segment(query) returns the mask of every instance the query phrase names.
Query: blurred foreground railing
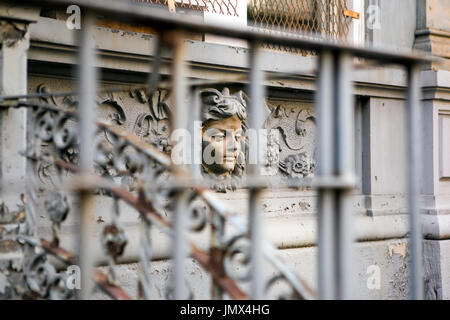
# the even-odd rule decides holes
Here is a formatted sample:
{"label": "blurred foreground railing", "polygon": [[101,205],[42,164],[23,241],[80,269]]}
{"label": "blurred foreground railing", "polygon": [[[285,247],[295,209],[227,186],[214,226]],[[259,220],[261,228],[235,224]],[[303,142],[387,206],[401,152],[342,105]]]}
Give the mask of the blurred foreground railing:
{"label": "blurred foreground railing", "polygon": [[[419,65],[430,59],[419,55],[395,53],[372,49],[354,48],[339,43],[258,33],[247,29],[202,24],[185,18],[181,20],[166,12],[124,1],[53,0],[39,2],[48,6],[80,5],[83,13],[83,24],[79,39],[78,90],[67,95],[78,96],[76,107],[63,109],[49,103],[54,93],[0,97],[2,108],[25,108],[30,114],[30,130],[33,141],[24,153],[32,169],[44,162],[55,167],[59,183],[46,202],[46,208],[53,224],[53,240],[36,239],[36,230],[31,229],[15,238],[28,248],[32,248],[27,256],[23,281],[14,285],[17,293],[24,298],[69,298],[71,294],[46,257],[51,254],[66,264],[79,264],[82,271],[80,299],[89,299],[92,295],[91,279],[115,300],[130,298],[117,284],[114,266],[126,248],[127,240],[125,232],[119,221],[119,202],[123,201],[138,211],[141,221],[139,299],[150,299],[152,248],[157,245],[150,237],[150,231],[155,227],[173,240],[173,275],[167,294],[167,298],[182,299],[191,298],[193,293],[187,288],[184,263],[190,255],[212,276],[212,298],[264,299],[274,284],[284,280],[292,290],[278,297],[308,299],[352,299],[353,265],[353,223],[350,193],[357,183],[354,165],[354,112],[351,75],[354,57],[402,65],[407,71],[408,154],[411,269],[412,298],[423,298],[422,255],[418,200],[421,170]],[[261,200],[266,184],[259,174],[262,164],[259,160],[249,166],[245,177],[249,194],[247,220],[218,200],[214,192],[206,187],[195,166],[176,165],[169,155],[114,125],[96,121],[94,100],[97,89],[95,45],[90,34],[95,22],[93,18],[96,13],[126,22],[131,21],[151,26],[160,32],[148,85],[145,89],[149,97],[161,83],[159,77],[161,45],[172,51],[172,73],[169,88],[173,92],[174,112],[171,118],[172,129],[191,129],[189,121],[197,120],[198,95],[203,86],[187,78],[185,38],[186,32],[208,33],[246,40],[249,44],[249,129],[261,129],[264,123],[263,113],[265,75],[261,67],[262,44],[274,44],[318,52],[318,70],[316,96],[316,106],[318,133],[317,146],[318,159],[316,175],[311,181],[299,180],[292,185],[308,184],[318,190],[318,295],[314,293],[295,271],[289,269],[265,239],[263,232]],[[112,197],[115,204],[110,220],[101,232],[100,239],[110,267],[106,275],[95,268],[92,251],[93,205],[97,193]],[[60,247],[59,230],[71,209],[67,199],[67,192],[76,192],[79,202],[80,229],[79,252],[70,252]],[[36,178],[29,175],[24,202],[27,221],[34,221]],[[187,233],[200,231],[211,227],[209,251],[202,250],[188,240]],[[121,177],[132,177],[134,188],[132,192],[107,175],[111,170]],[[277,272],[269,279],[265,277],[264,266],[268,262]],[[250,291],[242,289],[241,282],[250,282]],[[169,220],[161,210],[162,206],[171,212]],[[233,237],[228,237],[225,228],[234,228]],[[4,184],[1,192],[8,192],[8,186]],[[186,95],[193,104],[185,105]],[[42,141],[49,146],[45,149],[41,147]],[[33,0],[18,3],[35,4]],[[71,179],[63,178],[69,171]]]}

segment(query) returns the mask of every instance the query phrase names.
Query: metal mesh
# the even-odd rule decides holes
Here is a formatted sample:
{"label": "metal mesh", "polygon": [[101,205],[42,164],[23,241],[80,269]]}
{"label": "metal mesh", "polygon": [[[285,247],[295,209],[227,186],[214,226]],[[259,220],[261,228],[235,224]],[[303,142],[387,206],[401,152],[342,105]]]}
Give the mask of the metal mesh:
{"label": "metal mesh", "polygon": [[[333,40],[346,40],[350,29],[350,18],[345,16],[344,12],[347,8],[347,0],[249,0],[248,11],[249,24],[265,32],[278,33],[276,32],[287,33],[296,36],[304,35],[319,38],[325,38]],[[272,45],[266,45],[267,48],[288,51],[299,51],[293,49]]]}
{"label": "metal mesh", "polygon": [[[226,15],[235,16],[239,16],[237,10],[237,5],[239,0],[173,0],[174,4],[176,8],[182,8],[195,10],[216,13]],[[157,5],[169,6],[169,0],[135,0],[133,1],[147,3]]]}

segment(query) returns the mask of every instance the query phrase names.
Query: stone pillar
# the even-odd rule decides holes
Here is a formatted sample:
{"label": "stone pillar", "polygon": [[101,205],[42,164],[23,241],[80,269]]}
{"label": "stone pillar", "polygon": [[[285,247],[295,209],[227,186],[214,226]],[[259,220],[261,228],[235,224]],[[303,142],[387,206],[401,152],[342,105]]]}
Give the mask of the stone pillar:
{"label": "stone pillar", "polygon": [[369,216],[377,216],[405,214],[407,210],[406,201],[406,171],[405,166],[406,160],[406,116],[404,108],[404,101],[386,98],[371,97],[363,102],[362,109],[362,156],[362,191],[364,195],[365,207]]}
{"label": "stone pillar", "polygon": [[450,270],[447,266],[450,259],[450,129],[450,71],[442,70],[428,70],[422,72],[422,84],[424,88],[423,114],[424,168],[424,175],[422,191],[423,224],[426,241],[424,248],[426,279],[426,298],[431,299],[450,299]]}
{"label": "stone pillar", "polygon": [[[0,114],[1,146],[0,144],[2,189],[1,196],[5,204],[9,209],[13,209],[18,202],[16,194],[23,190],[25,177],[26,159],[19,153],[26,149],[26,121],[27,109],[2,109]],[[28,23],[20,20],[11,20],[1,19],[2,11],[0,11],[0,41],[1,45],[0,54],[0,91],[2,96],[26,94],[27,88],[27,51],[29,47],[29,40]]]}
{"label": "stone pillar", "polygon": [[425,297],[429,299],[450,299],[450,268],[448,267],[450,259],[450,19],[450,5],[448,0],[417,0],[417,16],[414,48],[427,52],[444,60],[441,64],[433,63],[427,64],[421,74],[423,90],[423,117],[424,167],[422,192],[423,224],[425,239],[424,247]]}
{"label": "stone pillar", "polygon": [[[26,165],[27,161],[19,152],[26,150],[27,142],[27,112],[24,108],[16,109],[2,109],[0,111],[0,178],[1,183],[0,190],[0,279],[3,273],[12,268],[10,262],[21,258],[21,246],[11,237],[18,233],[17,226],[24,222],[25,217],[23,209],[17,206],[22,204],[20,193],[24,193],[26,180]],[[37,20],[39,11],[35,9],[19,7],[3,2],[0,6],[0,92],[1,96],[27,94],[27,51],[29,47],[29,24]],[[0,296],[8,296],[8,291],[4,289],[4,285]],[[20,264],[13,264],[20,269]]]}
{"label": "stone pillar", "polygon": [[436,70],[441,69],[450,70],[450,8],[448,0],[417,0],[417,10],[416,27],[414,48],[420,50],[430,52],[434,55],[444,58],[444,63],[440,65],[433,63],[428,65],[426,69]]}
{"label": "stone pillar", "polygon": [[392,50],[402,50],[412,48],[414,41],[414,33],[416,24],[415,20],[416,14],[416,0],[389,1],[381,0],[365,0],[365,41],[374,47],[388,48]]}

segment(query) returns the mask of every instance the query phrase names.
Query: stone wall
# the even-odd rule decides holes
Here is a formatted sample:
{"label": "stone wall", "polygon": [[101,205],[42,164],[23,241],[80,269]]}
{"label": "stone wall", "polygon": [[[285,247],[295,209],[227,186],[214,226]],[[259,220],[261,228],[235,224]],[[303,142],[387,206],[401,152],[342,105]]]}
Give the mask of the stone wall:
{"label": "stone wall", "polygon": [[[360,188],[354,191],[355,224],[356,289],[358,299],[403,299],[408,297],[408,215],[405,192],[406,179],[404,89],[406,76],[405,71],[390,65],[357,71],[353,73],[356,108],[356,166],[361,178]],[[423,212],[426,294],[428,299],[449,299],[450,295],[448,262],[450,255],[450,197],[450,182],[447,176],[447,153],[450,76],[444,62],[443,68],[433,65],[422,73],[425,166],[423,191]],[[278,131],[281,167],[275,164],[268,174],[282,180],[291,175],[314,175],[314,170],[296,172],[291,166],[294,162],[303,161],[311,168],[314,161],[315,120],[314,116],[315,58],[276,52],[264,52],[262,65],[269,76],[278,72],[290,72],[284,79],[267,79],[268,92],[266,128]],[[316,194],[310,188],[296,189],[267,190],[263,199],[266,236],[275,244],[286,261],[312,288],[316,288]],[[42,17],[30,29],[31,46],[28,55],[27,92],[62,91],[71,90],[76,61],[74,52],[75,34],[64,27],[64,22]],[[405,48],[418,47],[448,59],[443,45],[449,38],[441,15],[449,10],[443,1],[420,1],[417,7],[410,1],[400,4],[383,2],[383,29],[371,33],[372,43],[376,45],[392,45]],[[145,82],[151,59],[154,41],[151,35],[98,27],[94,34],[100,54],[98,66],[102,68],[102,87],[109,88],[119,85],[132,85]],[[100,105],[100,118],[123,127],[150,143],[164,140],[168,119],[158,119],[152,132],[148,121],[149,103],[168,98],[163,91],[146,98],[139,92],[125,90],[121,93],[99,95],[96,100]],[[245,89],[245,77],[248,65],[246,48],[189,40],[187,44],[189,59],[189,76],[195,79],[230,81],[235,85],[232,90]],[[136,296],[136,287],[139,234],[137,213],[122,202],[120,221],[125,227],[129,242],[117,268],[120,281],[130,295]],[[153,255],[156,260],[152,265],[153,293],[155,298],[165,298],[165,288],[169,279],[171,244],[168,238],[158,231],[151,234],[155,244]],[[41,208],[36,217],[38,236],[51,238],[51,225],[43,209],[46,192],[55,188],[51,178],[55,173],[43,167],[40,173],[43,185],[39,195]],[[209,298],[209,276],[196,264],[190,261],[187,274],[196,298]],[[76,227],[79,222],[76,214],[71,214],[62,227],[61,247],[76,250]],[[112,206],[111,197],[97,196],[95,221],[97,232],[108,221]],[[218,195],[219,197],[245,216],[248,197],[245,189]],[[208,248],[208,230],[191,237],[201,248]],[[99,240],[92,244],[99,263],[107,264]],[[163,53],[162,75],[164,79],[170,75],[168,53]],[[60,106],[71,105],[70,96],[45,101]],[[3,142],[1,158],[4,165],[6,157],[13,157],[11,149],[6,149]],[[3,115],[2,126],[9,123]],[[380,287],[375,279],[379,271]],[[2,142],[7,131],[2,129]],[[5,257],[6,250],[2,250],[0,256]],[[98,293],[97,298],[106,298]],[[2,243],[2,249],[9,243]]]}

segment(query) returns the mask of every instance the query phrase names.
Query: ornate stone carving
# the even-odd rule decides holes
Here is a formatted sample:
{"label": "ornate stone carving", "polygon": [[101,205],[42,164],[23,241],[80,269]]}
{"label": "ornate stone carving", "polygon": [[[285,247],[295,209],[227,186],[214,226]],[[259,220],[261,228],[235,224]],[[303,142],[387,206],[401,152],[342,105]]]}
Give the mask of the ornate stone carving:
{"label": "ornate stone carving", "polygon": [[314,162],[309,159],[306,153],[301,153],[299,154],[291,155],[286,158],[283,162],[280,162],[280,169],[286,174],[290,177],[295,178],[300,178],[305,177],[312,173],[314,169]]}
{"label": "ornate stone carving", "polygon": [[170,124],[170,109],[167,103],[166,104],[167,93],[159,90],[150,100],[142,90],[130,91],[130,95],[140,103],[149,105],[149,113],[143,113],[138,115],[135,122],[132,132],[146,142],[156,147],[163,152],[169,153],[171,149],[169,142]]}
{"label": "ornate stone carving", "polygon": [[315,117],[313,113],[313,109],[307,105],[298,108],[298,103],[283,102],[272,107],[272,111],[266,123],[268,130],[280,132],[278,145],[269,140],[273,147],[278,146],[279,150],[277,166],[281,174],[290,178],[301,178],[313,174],[315,166],[314,154],[315,146],[314,140],[315,136]]}
{"label": "ornate stone carving", "polygon": [[28,24],[20,22],[4,20],[0,20],[0,42],[7,47],[14,47],[19,41],[23,40],[27,32],[28,28]]}
{"label": "ornate stone carving", "polygon": [[206,89],[201,92],[202,110],[202,162],[203,174],[211,178],[212,186],[216,191],[223,192],[236,189],[239,183],[239,179],[243,174],[245,170],[246,154],[246,142],[245,133],[247,129],[247,123],[246,100],[245,95],[241,90],[236,94],[232,95],[228,88],[224,88],[221,92],[215,89]]}

